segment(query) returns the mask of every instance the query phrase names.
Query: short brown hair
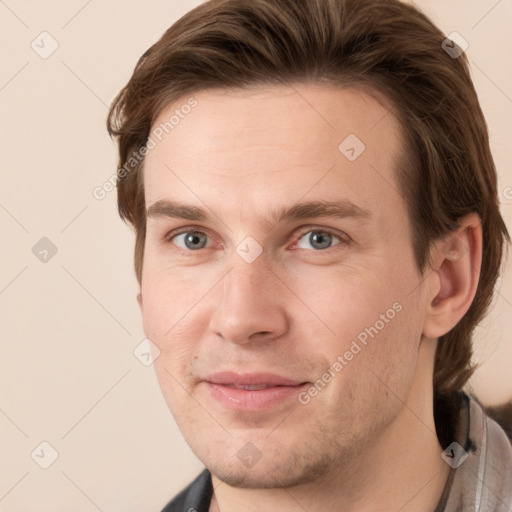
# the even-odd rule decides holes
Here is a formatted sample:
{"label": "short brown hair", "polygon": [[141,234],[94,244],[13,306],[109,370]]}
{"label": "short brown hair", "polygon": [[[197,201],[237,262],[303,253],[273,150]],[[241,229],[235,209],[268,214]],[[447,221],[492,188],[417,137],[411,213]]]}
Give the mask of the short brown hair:
{"label": "short brown hair", "polygon": [[[185,95],[212,88],[242,88],[257,84],[290,84],[294,82],[310,82],[370,88],[388,99],[404,131],[406,158],[399,167],[397,178],[407,206],[412,227],[412,244],[418,269],[425,271],[431,242],[456,228],[458,219],[469,213],[478,212],[483,230],[482,269],[475,298],[467,313],[451,331],[440,338],[434,369],[434,390],[442,395],[461,389],[472,373],[472,331],[487,311],[500,270],[505,241],[510,239],[499,209],[496,172],[489,145],[487,126],[472,83],[465,54],[455,58],[442,49],[444,34],[418,9],[397,0],[210,0],[184,15],[140,59],[130,80],[113,102],[108,119],[108,132],[119,140],[119,169],[124,168],[131,155],[146,145],[153,122],[165,106]],[[137,278],[141,283],[146,221],[141,159],[129,173],[118,174],[118,206],[121,217],[132,224],[136,229],[135,268]]]}

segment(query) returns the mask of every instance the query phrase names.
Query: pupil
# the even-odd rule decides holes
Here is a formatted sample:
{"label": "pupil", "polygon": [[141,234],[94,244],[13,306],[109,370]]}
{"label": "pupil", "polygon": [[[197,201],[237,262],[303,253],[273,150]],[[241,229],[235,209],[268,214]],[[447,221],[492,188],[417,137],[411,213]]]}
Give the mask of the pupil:
{"label": "pupil", "polygon": [[330,243],[330,235],[326,233],[321,233],[315,232],[317,233],[312,233],[310,236],[310,243],[318,248],[325,248],[329,247]]}
{"label": "pupil", "polygon": [[204,242],[204,235],[202,235],[196,232],[190,232],[187,236],[185,240],[186,244],[188,248],[196,249],[197,245],[201,245],[201,242]]}

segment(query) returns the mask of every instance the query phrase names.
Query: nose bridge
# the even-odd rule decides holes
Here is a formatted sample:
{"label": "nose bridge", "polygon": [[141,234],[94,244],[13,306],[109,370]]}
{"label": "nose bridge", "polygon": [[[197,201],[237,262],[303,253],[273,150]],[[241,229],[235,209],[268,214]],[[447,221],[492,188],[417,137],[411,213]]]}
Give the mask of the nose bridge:
{"label": "nose bridge", "polygon": [[237,254],[234,254],[232,267],[223,280],[222,295],[216,305],[211,321],[211,329],[218,335],[234,343],[245,343],[253,341],[256,337],[270,339],[280,336],[287,328],[286,312],[276,292],[275,278],[263,255],[249,263]]}
{"label": "nose bridge", "polygon": [[246,308],[246,310],[260,311],[266,310],[271,307],[269,294],[270,288],[269,284],[271,272],[262,256],[249,264],[237,255],[235,255],[231,272],[226,277],[224,281],[223,294],[223,303],[227,306],[233,315],[239,308]]}
{"label": "nose bridge", "polygon": [[250,263],[246,262],[239,255],[234,255],[232,266],[231,270],[224,281],[224,293],[230,292],[231,287],[235,289],[239,288],[243,291],[246,287],[250,293],[252,287],[256,291],[260,285],[261,287],[267,279],[265,275],[269,270],[266,263],[262,257]]}

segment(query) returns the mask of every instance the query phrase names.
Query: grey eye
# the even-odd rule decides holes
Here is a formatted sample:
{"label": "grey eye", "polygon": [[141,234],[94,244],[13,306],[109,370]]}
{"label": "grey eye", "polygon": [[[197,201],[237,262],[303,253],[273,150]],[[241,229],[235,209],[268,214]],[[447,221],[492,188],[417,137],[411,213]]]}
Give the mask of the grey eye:
{"label": "grey eye", "polygon": [[179,247],[183,249],[196,250],[201,249],[206,247],[208,242],[208,238],[206,234],[198,231],[189,231],[176,235],[172,241]]}
{"label": "grey eye", "polygon": [[[312,247],[316,250],[320,250],[328,248],[340,242],[340,238],[333,234],[328,232],[316,230],[317,231],[310,231],[306,233],[299,239],[298,243],[298,247],[302,249],[307,249]],[[305,245],[309,244],[309,247],[305,246]],[[337,242],[335,243],[332,242],[337,240]]]}

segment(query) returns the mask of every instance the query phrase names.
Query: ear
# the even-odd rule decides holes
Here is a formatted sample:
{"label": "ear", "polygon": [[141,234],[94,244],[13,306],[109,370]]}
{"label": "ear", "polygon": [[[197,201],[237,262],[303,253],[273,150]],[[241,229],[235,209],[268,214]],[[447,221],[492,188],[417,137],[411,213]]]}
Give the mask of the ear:
{"label": "ear", "polygon": [[468,310],[474,298],[477,288],[480,274],[482,255],[482,230],[479,216],[474,212],[460,219],[458,229],[435,241],[430,252],[432,269],[427,271],[427,307],[422,334],[429,339],[436,339],[450,331],[460,320]]}

